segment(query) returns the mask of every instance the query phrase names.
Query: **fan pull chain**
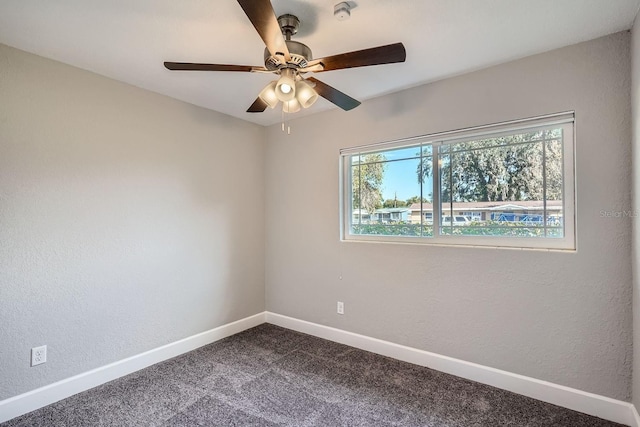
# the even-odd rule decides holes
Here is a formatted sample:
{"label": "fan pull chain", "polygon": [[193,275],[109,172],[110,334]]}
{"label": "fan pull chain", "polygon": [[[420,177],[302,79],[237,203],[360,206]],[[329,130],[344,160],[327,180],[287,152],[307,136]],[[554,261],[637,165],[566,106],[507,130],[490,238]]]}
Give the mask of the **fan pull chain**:
{"label": "fan pull chain", "polygon": [[287,135],[291,135],[291,128],[289,124],[288,123],[288,116],[285,112],[284,108],[283,107],[281,114],[281,128],[282,132],[285,132],[285,127],[286,129]]}

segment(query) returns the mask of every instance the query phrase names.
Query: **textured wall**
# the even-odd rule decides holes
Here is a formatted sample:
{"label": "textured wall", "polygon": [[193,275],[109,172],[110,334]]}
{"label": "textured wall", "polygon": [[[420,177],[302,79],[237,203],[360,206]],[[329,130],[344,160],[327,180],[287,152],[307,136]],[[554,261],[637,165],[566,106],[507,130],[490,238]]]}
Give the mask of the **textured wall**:
{"label": "textured wall", "polygon": [[[631,386],[631,243],[629,218],[602,218],[600,211],[630,208],[630,93],[629,32],[625,32],[367,101],[351,112],[334,111],[292,121],[292,136],[286,137],[276,125],[267,129],[266,191],[267,239],[266,263],[267,310],[279,313],[620,399],[629,401]],[[366,243],[340,243],[339,238],[339,148],[569,110],[576,110],[577,158],[577,252],[567,253]],[[345,301],[345,316],[336,315],[336,300]]]}
{"label": "textured wall", "polygon": [[[632,149],[633,155],[633,181],[632,186],[633,212],[640,216],[640,15],[638,15],[632,29],[631,55],[632,61],[632,134],[633,144]],[[634,333],[633,344],[633,402],[637,409],[640,410],[640,267],[638,258],[640,254],[640,217],[635,217],[633,221],[633,253],[632,257],[633,279],[633,329]]]}
{"label": "textured wall", "polygon": [[[0,45],[0,400],[218,326],[264,310],[263,135],[263,128]],[[48,363],[29,368],[30,347],[48,344]]]}

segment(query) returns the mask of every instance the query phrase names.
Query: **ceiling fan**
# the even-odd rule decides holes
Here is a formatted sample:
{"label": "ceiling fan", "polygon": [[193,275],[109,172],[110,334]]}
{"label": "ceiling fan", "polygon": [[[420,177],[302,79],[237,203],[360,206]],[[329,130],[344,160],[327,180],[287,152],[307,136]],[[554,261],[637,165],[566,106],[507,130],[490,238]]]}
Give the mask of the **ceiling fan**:
{"label": "ceiling fan", "polygon": [[305,44],[291,40],[291,36],[297,33],[300,23],[296,16],[287,14],[277,17],[269,0],[238,0],[238,2],[266,45],[264,56],[265,67],[257,66],[171,62],[164,62],[165,67],[170,70],[217,71],[272,73],[280,76],[278,80],[272,82],[264,88],[246,112],[253,113],[263,112],[267,107],[274,108],[279,102],[283,102],[283,112],[293,113],[303,108],[308,108],[321,96],[346,111],[350,110],[360,105],[359,101],[332,87],[312,77],[302,77],[309,72],[316,73],[341,69],[402,62],[406,60],[406,52],[402,43],[398,43],[335,55],[313,60],[311,49]]}

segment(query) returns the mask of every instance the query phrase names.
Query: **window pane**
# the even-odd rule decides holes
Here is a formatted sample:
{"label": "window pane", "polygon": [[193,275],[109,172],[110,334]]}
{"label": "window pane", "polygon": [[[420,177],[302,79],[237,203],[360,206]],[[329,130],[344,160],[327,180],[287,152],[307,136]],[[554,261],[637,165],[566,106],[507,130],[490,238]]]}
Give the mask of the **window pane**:
{"label": "window pane", "polygon": [[352,229],[352,233],[357,234],[361,234],[362,225],[370,224],[373,213],[382,202],[381,184],[384,174],[385,156],[379,153],[372,153],[368,154],[351,156],[351,185],[350,189],[352,206],[351,219]]}
{"label": "window pane", "polygon": [[545,172],[543,144],[547,143],[545,139],[552,131],[540,130],[540,131],[521,133],[444,145],[440,147],[440,190],[442,205],[441,235],[450,235],[522,237],[545,237],[545,194],[543,177]]}
{"label": "window pane", "polygon": [[[430,156],[421,158],[421,146],[381,151],[351,157],[352,184],[351,189],[352,198],[351,233],[363,235],[416,236],[429,236],[433,234],[431,223],[427,224],[421,215],[421,201],[427,201],[421,194],[421,181],[430,182],[432,172]],[[431,146],[424,147],[422,156],[431,154]]]}
{"label": "window pane", "polygon": [[[545,149],[545,165],[547,212],[546,219],[547,233],[547,237],[564,237],[564,224],[563,179],[563,144],[562,139],[554,139],[546,142]],[[559,134],[562,129],[557,129]],[[549,131],[550,137],[552,131]]]}

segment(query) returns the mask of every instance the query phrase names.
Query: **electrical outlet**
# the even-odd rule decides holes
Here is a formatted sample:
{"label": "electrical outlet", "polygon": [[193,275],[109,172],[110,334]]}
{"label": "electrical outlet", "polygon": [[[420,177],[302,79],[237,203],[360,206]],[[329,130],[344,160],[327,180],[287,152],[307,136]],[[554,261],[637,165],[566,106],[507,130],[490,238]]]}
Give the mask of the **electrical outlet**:
{"label": "electrical outlet", "polygon": [[45,363],[47,358],[47,347],[46,345],[38,347],[35,347],[31,349],[31,367]]}
{"label": "electrical outlet", "polygon": [[338,301],[337,304],[337,313],[343,315],[344,313],[344,303],[340,301]]}

